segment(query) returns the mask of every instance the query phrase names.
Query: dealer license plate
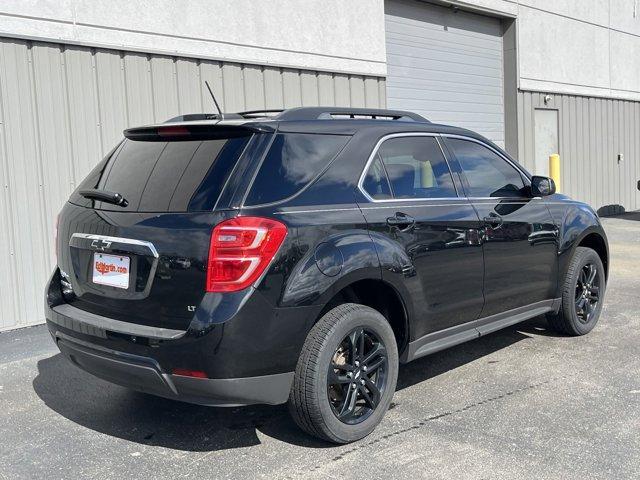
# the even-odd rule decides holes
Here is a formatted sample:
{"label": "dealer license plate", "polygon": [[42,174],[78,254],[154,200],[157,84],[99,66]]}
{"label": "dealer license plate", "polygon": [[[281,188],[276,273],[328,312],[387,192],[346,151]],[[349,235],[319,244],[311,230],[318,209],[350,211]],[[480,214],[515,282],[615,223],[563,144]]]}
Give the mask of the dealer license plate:
{"label": "dealer license plate", "polygon": [[92,281],[97,284],[105,285],[123,289],[128,289],[129,285],[130,267],[130,258],[126,256],[111,255],[102,253],[94,253],[92,272],[93,271]]}

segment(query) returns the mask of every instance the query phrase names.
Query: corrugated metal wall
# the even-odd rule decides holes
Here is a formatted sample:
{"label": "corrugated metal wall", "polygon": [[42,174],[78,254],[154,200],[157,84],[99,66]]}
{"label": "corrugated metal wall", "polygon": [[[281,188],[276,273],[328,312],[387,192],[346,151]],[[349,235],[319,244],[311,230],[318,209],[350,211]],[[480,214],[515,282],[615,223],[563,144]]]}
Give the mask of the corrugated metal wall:
{"label": "corrugated metal wall", "polygon": [[229,112],[256,109],[322,105],[385,107],[385,81],[381,78],[249,65],[31,42],[0,38],[0,181],[3,188],[0,206],[0,331],[43,322],[43,289],[54,263],[53,240],[54,218],[69,194],[90,169],[121,138],[123,129],[130,126],[163,121],[175,115],[214,110],[203,82],[208,79],[224,110]]}
{"label": "corrugated metal wall", "polygon": [[[612,206],[623,206],[627,211],[640,209],[640,193],[637,189],[637,183],[640,178],[640,102],[555,94],[550,94],[551,100],[545,105],[544,100],[545,94],[534,92],[518,92],[518,160],[529,170],[534,170],[534,117],[536,108],[557,109],[559,114],[559,153],[561,157],[561,175],[563,192],[578,200],[586,202],[603,213],[615,212],[616,208],[602,208]],[[623,154],[624,160],[618,163],[618,154]]]}

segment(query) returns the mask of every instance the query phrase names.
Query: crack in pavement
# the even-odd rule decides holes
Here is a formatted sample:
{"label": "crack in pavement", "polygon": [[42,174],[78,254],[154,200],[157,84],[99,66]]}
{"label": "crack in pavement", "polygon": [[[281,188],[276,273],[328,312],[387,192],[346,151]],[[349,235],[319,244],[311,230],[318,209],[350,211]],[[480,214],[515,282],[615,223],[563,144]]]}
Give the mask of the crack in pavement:
{"label": "crack in pavement", "polygon": [[[361,443],[354,447],[339,454],[331,459],[331,462],[337,462],[341,461],[350,455],[363,449],[368,448],[389,439],[406,433],[411,431],[420,429],[428,425],[428,423],[443,418],[452,416],[490,403],[499,401],[508,397],[544,386],[556,381],[573,377],[582,372],[578,371],[568,375],[560,376],[511,390],[496,396],[489,397],[474,403],[469,404],[459,408],[434,415],[423,419],[407,427],[391,432],[372,440]],[[309,468],[307,472],[314,472],[325,466],[323,463]]]}

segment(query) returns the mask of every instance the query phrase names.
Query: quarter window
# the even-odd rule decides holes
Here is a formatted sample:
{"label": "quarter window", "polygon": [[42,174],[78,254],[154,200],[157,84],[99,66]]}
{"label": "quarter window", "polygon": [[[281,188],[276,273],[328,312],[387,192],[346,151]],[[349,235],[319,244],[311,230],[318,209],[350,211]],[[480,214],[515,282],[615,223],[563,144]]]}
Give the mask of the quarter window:
{"label": "quarter window", "polygon": [[475,142],[459,139],[447,139],[447,143],[453,151],[463,171],[466,178],[465,186],[470,197],[521,197],[525,194],[524,190],[525,186],[522,177],[518,171],[504,159],[488,148]]}
{"label": "quarter window", "polygon": [[364,180],[363,185],[364,190],[373,198],[377,200],[391,198],[391,191],[387,175],[382,164],[380,157],[376,154],[376,158],[369,168]]}
{"label": "quarter window", "polygon": [[346,144],[350,137],[337,135],[286,133],[287,134],[277,134],[257,174],[246,201],[246,205],[255,205],[280,201],[294,195],[311,182],[333,159]]}
{"label": "quarter window", "polygon": [[[409,199],[455,197],[457,196],[449,168],[435,137],[421,136],[401,137],[392,138],[383,142],[378,151],[376,159],[371,165],[366,175],[363,187],[372,198],[377,199],[383,198],[390,193],[391,197],[399,199]],[[385,192],[385,180],[389,182],[390,192]]]}

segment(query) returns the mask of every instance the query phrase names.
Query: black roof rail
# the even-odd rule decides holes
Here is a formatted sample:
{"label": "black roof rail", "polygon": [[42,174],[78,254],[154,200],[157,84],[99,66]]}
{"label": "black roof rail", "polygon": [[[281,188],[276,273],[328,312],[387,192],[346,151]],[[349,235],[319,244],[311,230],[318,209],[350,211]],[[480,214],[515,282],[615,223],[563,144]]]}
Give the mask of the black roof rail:
{"label": "black roof rail", "polygon": [[396,120],[424,122],[430,122],[420,115],[412,112],[395,110],[381,109],[338,107],[299,107],[285,110],[275,118],[278,120],[306,120],[329,119],[368,119]]}
{"label": "black roof rail", "polygon": [[342,119],[373,119],[423,122],[430,123],[427,119],[416,113],[405,111],[382,109],[338,107],[300,107],[288,109],[276,109],[254,110],[235,113],[225,113],[221,114],[207,113],[186,114],[174,117],[163,123],[215,120],[235,120],[266,117],[277,120],[296,121]]}

